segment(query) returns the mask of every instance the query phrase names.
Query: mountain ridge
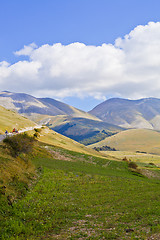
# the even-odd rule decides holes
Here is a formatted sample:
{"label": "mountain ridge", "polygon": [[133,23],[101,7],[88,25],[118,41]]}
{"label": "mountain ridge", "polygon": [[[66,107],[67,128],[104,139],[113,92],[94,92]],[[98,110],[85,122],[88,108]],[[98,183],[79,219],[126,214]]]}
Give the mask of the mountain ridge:
{"label": "mountain ridge", "polygon": [[67,104],[51,98],[37,98],[25,93],[15,93],[7,91],[4,91],[0,92],[0,105],[8,109],[16,111],[21,114],[32,119],[32,114],[49,115],[49,116],[64,115],[78,116],[99,120],[101,120],[94,116],[93,116],[86,112],[78,109]]}
{"label": "mountain ridge", "polygon": [[160,119],[160,99],[151,97],[149,98],[144,98],[136,100],[133,100],[121,98],[112,98],[105,101],[93,108],[89,113],[96,116],[102,120],[103,121],[116,125],[127,128],[144,128],[151,129],[160,130],[160,123],[158,122]]}

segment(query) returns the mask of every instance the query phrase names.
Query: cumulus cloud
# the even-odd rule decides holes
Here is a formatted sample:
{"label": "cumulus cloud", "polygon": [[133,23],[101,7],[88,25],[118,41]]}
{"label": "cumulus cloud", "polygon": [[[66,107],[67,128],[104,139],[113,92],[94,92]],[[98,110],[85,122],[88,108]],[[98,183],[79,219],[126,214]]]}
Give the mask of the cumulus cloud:
{"label": "cumulus cloud", "polygon": [[81,97],[90,96],[95,98],[104,100],[107,95],[113,95],[123,97],[135,98],[152,96],[159,97],[160,87],[160,22],[151,22],[144,26],[138,26],[123,38],[116,39],[115,44],[103,44],[100,46],[88,46],[82,43],[73,43],[65,46],[60,43],[49,45],[48,44],[38,47],[33,43],[14,53],[19,56],[24,55],[29,57],[29,60],[19,61],[11,65],[6,62],[0,62],[0,86],[2,90],[6,89],[12,91],[29,93],[38,96],[47,96],[61,98],[72,96],[77,96]]}
{"label": "cumulus cloud", "polygon": [[26,56],[30,56],[33,50],[37,48],[37,45],[34,43],[29,44],[28,46],[24,45],[24,48],[20,50],[15,52],[15,55],[19,56],[23,56],[21,55]]}

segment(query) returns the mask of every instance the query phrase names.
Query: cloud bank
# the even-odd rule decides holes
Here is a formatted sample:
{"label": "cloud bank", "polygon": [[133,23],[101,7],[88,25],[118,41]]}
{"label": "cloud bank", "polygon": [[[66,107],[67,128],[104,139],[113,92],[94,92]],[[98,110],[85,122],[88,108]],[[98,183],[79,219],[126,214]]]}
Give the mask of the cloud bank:
{"label": "cloud bank", "polygon": [[156,97],[160,97],[160,22],[151,22],[144,26],[138,26],[123,38],[117,38],[114,44],[103,44],[100,46],[88,46],[82,43],[73,43],[65,46],[59,43],[51,45],[46,44],[38,47],[33,43],[14,53],[19,57],[24,56],[28,56],[28,60],[18,61],[11,65],[7,62],[0,62],[0,86],[1,90],[7,90],[17,92],[24,92],[32,94],[36,96],[48,96],[61,99],[70,96],[86,97],[90,96],[99,99],[104,99],[108,95],[132,98],[148,97],[152,96]]}

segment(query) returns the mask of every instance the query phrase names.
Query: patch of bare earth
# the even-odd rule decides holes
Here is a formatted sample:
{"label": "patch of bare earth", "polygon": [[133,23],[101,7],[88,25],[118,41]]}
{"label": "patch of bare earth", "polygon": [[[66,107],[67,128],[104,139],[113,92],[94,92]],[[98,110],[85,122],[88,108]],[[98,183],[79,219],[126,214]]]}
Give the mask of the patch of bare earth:
{"label": "patch of bare earth", "polygon": [[65,155],[60,153],[60,152],[52,150],[49,150],[49,151],[53,156],[55,159],[67,161],[73,161],[71,158]]}
{"label": "patch of bare earth", "polygon": [[[149,178],[155,178],[160,179],[160,176],[157,172],[146,169],[142,169],[140,170],[143,175]],[[160,238],[159,237],[159,239],[160,239]]]}
{"label": "patch of bare earth", "polygon": [[160,240],[160,233],[156,233],[158,234],[154,234],[148,238],[146,239],[149,240]]}

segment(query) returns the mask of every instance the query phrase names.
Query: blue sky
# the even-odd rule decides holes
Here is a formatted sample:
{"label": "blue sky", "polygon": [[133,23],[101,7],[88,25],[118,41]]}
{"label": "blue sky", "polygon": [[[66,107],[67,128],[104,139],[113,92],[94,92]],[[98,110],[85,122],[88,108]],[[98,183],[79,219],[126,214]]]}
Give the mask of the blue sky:
{"label": "blue sky", "polygon": [[[28,54],[20,54],[15,55],[14,52],[18,51],[25,46],[35,43],[37,49],[46,44],[50,46],[56,43],[61,43],[62,46],[69,45],[77,42],[87,45],[100,46],[104,43],[114,45],[117,38],[122,38],[140,25],[144,26],[151,22],[159,22],[159,18],[160,1],[156,0],[152,1],[148,0],[136,0],[132,1],[122,0],[49,0],[13,0],[1,1],[0,14],[0,62],[5,61],[11,66],[18,62],[26,60],[30,61],[34,59]],[[101,88],[97,93],[89,88],[91,81],[90,79],[92,75],[88,75],[88,86],[80,91],[80,85],[76,90],[76,85],[72,91],[77,90],[77,94],[58,94],[53,91],[53,93],[49,91],[54,84],[47,89],[50,97],[61,99],[66,102],[77,107],[85,110],[89,110],[97,104],[101,102],[106,98],[111,96],[132,97],[131,93],[125,94],[117,89],[125,88],[127,92],[128,86],[124,83],[116,85],[117,87],[107,90],[100,96]],[[19,80],[18,83],[22,87],[17,87],[17,90],[32,94],[39,96],[47,96],[47,90],[43,92],[44,87],[42,83],[42,89],[32,91],[32,87],[25,87],[24,82]],[[55,80],[59,81],[65,77],[65,71],[60,78],[53,78],[59,92],[61,88]],[[150,96],[147,92],[141,92],[137,97]],[[17,91],[12,86],[7,89],[0,90],[12,90]],[[139,88],[135,82],[134,87],[135,91]],[[157,97],[157,93],[154,91],[150,94]],[[62,88],[62,92],[67,92],[66,88]],[[73,74],[69,73],[66,78],[67,79]],[[0,84],[1,88],[5,87],[5,84]],[[90,93],[87,96],[87,88]],[[5,81],[3,76],[1,82]],[[39,80],[40,83],[46,80]],[[123,46],[118,46],[120,50]],[[16,82],[16,73],[14,79]],[[91,54],[91,49],[88,54]],[[75,81],[82,81],[76,80],[74,74]],[[22,71],[20,69],[15,71]],[[155,28],[151,26],[149,28]],[[65,82],[61,82],[65,85]],[[36,62],[38,61],[36,57]],[[135,93],[133,95],[136,97]],[[113,82],[115,77],[114,75]]]}

